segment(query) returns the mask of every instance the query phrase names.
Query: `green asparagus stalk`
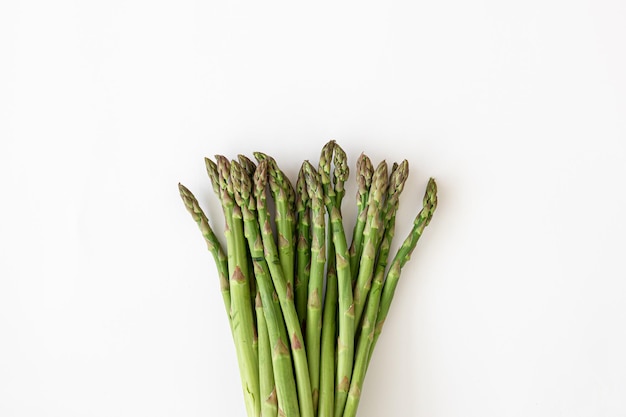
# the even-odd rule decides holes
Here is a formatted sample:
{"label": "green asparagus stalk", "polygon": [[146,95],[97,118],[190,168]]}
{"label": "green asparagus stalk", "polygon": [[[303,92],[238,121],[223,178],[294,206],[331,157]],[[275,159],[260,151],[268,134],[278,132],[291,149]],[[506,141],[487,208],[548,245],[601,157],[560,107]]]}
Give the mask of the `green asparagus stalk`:
{"label": "green asparagus stalk", "polygon": [[354,288],[357,278],[360,258],[362,253],[363,243],[363,233],[367,217],[367,206],[368,196],[374,170],[370,159],[363,152],[357,161],[356,171],[357,195],[357,217],[353,232],[352,242],[349,251],[352,281]]}
{"label": "green asparagus stalk", "polygon": [[332,242],[332,236],[330,236],[327,246],[328,261],[326,279],[326,287],[323,308],[321,343],[320,376],[320,383],[318,409],[318,417],[334,417],[335,379],[337,327],[338,287],[334,246]]}
{"label": "green asparagus stalk", "polygon": [[[353,364],[354,352],[355,319],[351,276],[347,243],[340,210],[332,192],[326,202],[330,206],[329,215],[335,251],[336,269],[338,285],[338,325],[337,358],[335,397],[335,417],[341,417],[345,404],[349,388]],[[338,176],[342,182],[347,178],[348,172],[345,153],[334,142],[332,146],[336,154],[335,166],[337,172],[341,172]],[[323,184],[327,184],[329,176],[328,164],[323,162],[320,157],[320,165],[323,173],[319,173]],[[340,189],[343,194],[343,188],[341,184]]]}
{"label": "green asparagus stalk", "polygon": [[[222,198],[224,194],[223,187],[228,188],[228,177],[225,181],[226,168],[222,173],[221,179],[217,164],[209,158],[205,158],[205,164],[207,173],[211,181],[212,186],[215,193],[224,207],[224,202]],[[248,392],[245,382],[250,378],[250,370],[242,365],[244,359],[241,358],[241,352],[237,351],[238,360],[239,364],[239,368],[247,409],[250,409],[249,404],[250,400],[246,396]],[[248,350],[248,356],[252,355],[258,359],[258,337],[256,328],[254,328],[252,337],[251,354]],[[247,279],[250,286],[249,293],[251,300],[251,305],[254,305],[254,295],[256,292],[254,285],[255,281],[251,279]],[[240,345],[232,327],[232,306],[229,309],[229,319],[231,319],[231,327],[237,348]],[[246,258],[248,265],[249,272],[252,267],[251,258],[248,252]],[[256,320],[255,311],[251,310],[251,322],[254,324]],[[224,160],[225,164],[228,164],[228,160]],[[226,227],[228,230],[228,221]],[[226,216],[226,208],[224,212]],[[258,399],[255,400],[258,404]]]}
{"label": "green asparagus stalk", "polygon": [[243,222],[241,210],[234,200],[232,185],[230,178],[230,163],[225,157],[218,155],[217,160],[218,180],[220,187],[222,205],[226,221],[225,235],[226,235],[231,298],[231,319],[235,332],[236,348],[242,380],[244,395],[248,416],[260,416],[260,397],[258,367],[258,358],[253,346],[255,342],[255,326],[252,311],[247,254],[246,245],[243,229]]}
{"label": "green asparagus stalk", "polygon": [[276,245],[273,238],[271,226],[267,208],[265,188],[268,180],[268,160],[261,160],[258,165],[254,177],[257,210],[265,256],[270,272],[273,283],[279,299],[288,333],[291,340],[291,349],[293,358],[301,417],[314,417],[310,379],[306,351],[295,306],[293,288],[286,280],[280,262]]}
{"label": "green asparagus stalk", "polygon": [[[328,257],[326,289],[324,300],[322,327],[322,338],[320,378],[320,393],[318,417],[334,417],[335,374],[335,358],[336,352],[335,347],[337,334],[336,329],[338,298],[338,288],[335,251],[331,232],[328,237],[327,248]],[[349,171],[346,164],[347,158],[344,151],[338,145],[334,144],[335,168],[333,172],[334,186],[334,205],[341,213],[341,206],[345,191],[344,184],[347,179]]]}
{"label": "green asparagus stalk", "polygon": [[[245,233],[254,267],[254,274],[256,278],[263,309],[272,356],[271,362],[276,390],[267,395],[268,390],[261,388],[261,400],[264,407],[269,412],[278,404],[278,415],[287,417],[300,415],[297,397],[296,384],[293,373],[292,360],[285,324],[264,253],[264,249],[259,225],[256,214],[256,199],[251,196],[252,187],[251,178],[243,168],[239,174],[240,181],[233,181],[234,196],[242,210]],[[261,330],[259,327],[260,351],[262,346]],[[264,370],[260,367],[260,377],[264,378],[261,374]],[[261,313],[257,312],[257,320]]]}
{"label": "green asparagus stalk", "polygon": [[274,158],[260,152],[254,152],[255,158],[259,161],[264,160],[268,160],[268,169],[270,190],[274,199],[275,205],[275,219],[277,235],[279,259],[284,273],[285,279],[294,287],[295,244],[295,216],[294,212],[295,194],[292,186],[287,177],[279,168]]}
{"label": "green asparagus stalk", "polygon": [[296,234],[296,248],[297,246],[296,261],[295,290],[296,308],[300,322],[301,328],[304,334],[306,321],[308,288],[311,264],[311,234],[309,197],[306,188],[303,167],[299,173],[296,185],[296,211],[297,215]]}
{"label": "green asparagus stalk", "polygon": [[228,317],[230,324],[231,320],[230,315],[231,304],[230,287],[228,279],[228,266],[226,256],[217,237],[211,228],[207,217],[201,208],[196,198],[186,187],[179,183],[179,191],[185,206],[198,226],[205,240],[208,249],[213,256],[217,267],[223,301]]}
{"label": "green asparagus stalk", "polygon": [[[208,158],[205,158],[205,163],[207,172],[212,184],[214,191],[220,200],[221,202],[222,193],[220,188],[218,168],[216,163]],[[256,296],[255,280],[249,280],[251,301],[251,305],[255,305],[255,294]],[[242,155],[238,155],[240,160],[244,161],[246,169],[252,169],[254,173],[255,165],[249,159]],[[252,261],[248,252],[247,254],[248,270],[252,272]],[[257,349],[256,338],[253,344],[253,348]],[[253,309],[253,319],[255,314]]]}
{"label": "green asparagus stalk", "polygon": [[354,290],[355,314],[355,320],[358,326],[360,321],[371,284],[371,282],[382,231],[383,227],[381,209],[387,190],[389,181],[387,164],[384,160],[378,166],[374,174],[368,198],[367,220],[364,232],[364,239],[363,250],[360,261],[357,280]]}
{"label": "green asparagus stalk", "polygon": [[261,417],[277,417],[278,412],[278,408],[272,363],[272,352],[267,325],[263,308],[261,296],[259,291],[257,291],[255,299],[258,339],[259,373],[259,381],[261,400]]}
{"label": "green asparagus stalk", "polygon": [[323,191],[318,181],[313,182],[308,178],[313,176],[317,179],[317,172],[307,172],[311,167],[309,163],[305,161],[304,165],[307,191],[310,199],[312,228],[311,245],[311,265],[308,289],[307,314],[306,321],[306,345],[312,392],[315,399],[319,399],[319,384],[321,349],[322,310],[324,278],[326,259],[325,241],[326,231],[324,196]]}
{"label": "green asparagus stalk", "polygon": [[408,161],[404,160],[400,165],[394,164],[392,170],[384,212],[385,230],[379,251],[373,283],[367,301],[367,305],[363,319],[361,323],[356,350],[354,370],[349,394],[343,416],[355,417],[360,399],[361,391],[369,362],[370,349],[373,342],[375,322],[379,307],[380,299],[390,247],[395,233],[395,224],[396,214],[399,204],[399,197],[404,187],[408,174]]}
{"label": "green asparagus stalk", "polygon": [[[253,178],[252,177],[256,168],[256,164],[245,155],[239,154],[237,158],[238,158],[240,169],[242,169],[249,178]],[[257,282],[251,278],[250,283],[251,296],[256,297],[257,290],[255,287]],[[248,251],[248,258],[249,270],[253,272],[253,262]],[[253,306],[256,302],[255,299],[252,300]]]}
{"label": "green asparagus stalk", "polygon": [[377,316],[373,342],[371,347],[368,361],[371,360],[372,353],[380,335],[389,311],[390,307],[400,276],[401,270],[406,263],[410,259],[411,255],[425,228],[430,222],[437,205],[437,186],[434,179],[430,177],[423,200],[423,207],[416,217],[411,231],[397,252],[390,266],[386,276],[381,296],[379,310]]}
{"label": "green asparagus stalk", "polygon": [[[221,189],[217,164],[208,158],[205,158],[205,162],[207,173],[211,181],[212,186],[215,193],[221,201],[222,193]],[[242,166],[247,170],[245,171],[252,170],[253,173],[255,168],[254,163],[244,156],[239,154],[239,160],[244,162]],[[255,294],[256,296],[255,280],[249,280],[251,300],[251,305],[255,305]],[[249,252],[247,253],[248,271],[252,271],[252,262]],[[255,338],[253,345],[253,349],[257,349],[257,342]],[[253,319],[255,314],[253,309]]]}

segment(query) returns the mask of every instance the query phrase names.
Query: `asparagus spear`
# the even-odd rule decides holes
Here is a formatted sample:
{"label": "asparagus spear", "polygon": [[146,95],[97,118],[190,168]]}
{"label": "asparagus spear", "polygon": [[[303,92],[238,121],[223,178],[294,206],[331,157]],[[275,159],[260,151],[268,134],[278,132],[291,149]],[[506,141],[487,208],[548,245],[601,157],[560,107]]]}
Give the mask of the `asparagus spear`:
{"label": "asparagus spear", "polygon": [[308,287],[311,264],[311,239],[310,210],[309,197],[306,188],[304,173],[304,168],[301,167],[296,185],[296,211],[297,215],[296,234],[296,245],[297,249],[296,258],[295,290],[296,308],[300,322],[301,328],[304,334],[306,320]]}
{"label": "asparagus spear", "polygon": [[208,249],[213,256],[217,267],[223,301],[228,315],[229,323],[231,322],[230,314],[231,304],[230,287],[228,279],[228,270],[227,259],[219,241],[211,228],[207,217],[201,208],[196,198],[186,187],[179,183],[179,191],[185,206],[198,226],[205,240]]}
{"label": "asparagus spear", "polygon": [[[334,417],[335,371],[336,319],[338,300],[338,288],[335,252],[331,233],[328,240],[328,258],[326,288],[324,303],[322,327],[322,338],[320,378],[320,393],[318,417]],[[344,184],[348,177],[349,170],[346,164],[347,160],[345,153],[339,146],[335,144],[334,151],[335,170],[333,171],[334,185],[334,204],[341,213],[341,205],[345,192]]]}
{"label": "asparagus spear", "polygon": [[378,166],[374,174],[368,198],[367,220],[364,232],[364,245],[359,267],[357,280],[354,290],[355,314],[355,320],[358,326],[364,308],[370,286],[381,234],[383,227],[382,221],[381,208],[388,186],[389,181],[387,164],[384,160]]}
{"label": "asparagus spear", "polygon": [[[225,216],[227,212],[224,206],[224,201],[222,200],[223,192],[217,164],[209,158],[205,158],[205,166],[214,191],[223,205]],[[248,371],[244,369],[243,360],[239,351],[237,351],[237,355],[238,359],[240,376],[242,383],[245,397],[246,395],[247,391],[245,382],[250,377],[246,375]],[[233,326],[231,315],[232,315],[232,308],[230,298],[230,290],[228,296],[228,315],[236,347],[238,346],[239,340],[235,333]],[[255,329],[254,329],[251,348],[252,350],[252,354],[256,357],[258,354],[258,337]],[[252,290],[253,285],[250,285],[250,296],[251,298],[256,291]],[[251,269],[251,261],[247,253],[248,268]],[[249,408],[249,400],[246,396],[245,398],[247,410]],[[228,264],[226,261],[226,276],[229,276]],[[255,321],[254,312],[252,312],[252,324]],[[248,282],[253,283],[253,280],[248,280]]]}
{"label": "asparagus spear", "polygon": [[218,180],[220,188],[222,204],[226,221],[225,236],[226,234],[231,296],[231,318],[235,332],[236,348],[242,379],[244,395],[248,416],[258,416],[260,412],[260,398],[257,355],[254,349],[255,327],[252,311],[247,254],[243,228],[243,221],[240,207],[234,201],[232,182],[230,178],[230,162],[223,156],[216,156],[217,162]]}
{"label": "asparagus spear", "polygon": [[[335,393],[335,417],[341,417],[348,393],[353,364],[354,350],[355,319],[352,286],[348,250],[340,209],[333,198],[328,198],[327,202],[331,207],[329,214],[334,246],[336,254],[336,267],[338,286],[338,329],[337,352],[337,369]],[[338,151],[335,163],[338,171],[343,170],[343,182],[348,175],[345,153],[333,142],[333,148]],[[321,165],[325,174],[321,174],[322,182],[326,184],[328,175],[327,164]]]}
{"label": "asparagus spear", "polygon": [[363,233],[367,217],[367,204],[369,191],[374,170],[370,159],[363,152],[357,161],[356,171],[357,195],[357,219],[354,227],[352,241],[349,252],[353,288],[356,282],[363,245]]}
{"label": "asparagus spear", "polygon": [[295,194],[292,186],[287,177],[279,168],[274,158],[260,152],[255,152],[254,154],[257,160],[268,160],[268,169],[270,190],[274,199],[275,205],[275,217],[276,229],[278,237],[278,252],[281,265],[287,282],[294,286],[295,234],[295,217],[294,212]]}
{"label": "asparagus spear", "polygon": [[334,417],[336,351],[337,327],[338,287],[334,246],[332,242],[332,236],[330,236],[327,246],[328,261],[326,279],[326,289],[324,301],[322,324],[320,370],[320,383],[318,407],[318,417]]}
{"label": "asparagus spear", "polygon": [[254,177],[257,212],[265,255],[273,283],[279,298],[288,333],[291,340],[291,344],[301,417],[314,417],[309,371],[307,361],[307,355],[297,314],[295,307],[293,289],[290,283],[286,281],[280,262],[276,245],[273,238],[267,207],[265,189],[268,179],[268,160],[261,160],[258,165]]}
{"label": "asparagus spear", "polygon": [[[222,195],[217,164],[208,158],[205,158],[205,162],[207,173],[211,181],[214,191],[220,200],[221,200]],[[241,162],[241,166],[248,172],[254,172],[255,166],[253,162],[243,155],[239,155],[238,157]],[[256,294],[255,281],[249,279],[251,300],[251,305],[255,305],[255,296]],[[252,271],[252,261],[248,252],[247,256],[248,266],[248,270]],[[256,340],[252,347],[256,350]],[[253,316],[255,315],[255,311],[253,311]]]}
{"label": "asparagus spear", "polygon": [[367,301],[367,305],[363,319],[361,323],[356,350],[354,370],[349,394],[343,416],[355,417],[360,399],[361,390],[369,361],[370,348],[373,342],[374,328],[379,307],[381,289],[382,289],[388,256],[395,231],[395,222],[399,201],[399,197],[404,187],[408,174],[408,163],[405,159],[401,165],[394,164],[390,178],[390,184],[384,210],[385,230],[379,251],[373,283]]}
{"label": "asparagus spear", "polygon": [[276,417],[278,412],[278,408],[272,363],[272,356],[270,340],[265,315],[263,311],[263,306],[260,291],[257,291],[255,299],[258,339],[259,375],[259,381],[261,400],[261,417]]}
{"label": "asparagus spear", "polygon": [[[252,186],[251,179],[247,174],[246,170],[241,170],[239,177],[240,181],[233,181],[235,199],[240,206],[243,214],[245,234],[253,262],[255,275],[263,308],[262,312],[265,318],[272,358],[271,363],[276,389],[267,396],[268,390],[261,388],[261,400],[269,413],[277,402],[279,415],[289,417],[299,417],[299,408],[297,397],[296,384],[293,373],[291,353],[288,347],[289,343],[281,310],[277,298],[265,257],[260,229],[256,214],[256,199],[251,197]],[[262,352],[261,328],[259,328],[260,352]],[[267,371],[260,368],[260,377],[263,378],[262,372]],[[261,313],[257,312],[257,320]]]}
{"label": "asparagus spear", "polygon": [[376,321],[376,325],[373,342],[370,351],[368,361],[371,360],[371,356],[382,330],[399,280],[402,267],[408,262],[413,251],[425,228],[430,222],[437,205],[437,186],[434,179],[430,177],[423,200],[423,207],[416,217],[411,231],[395,255],[386,276],[381,296],[379,309]]}
{"label": "asparagus spear", "polygon": [[311,381],[311,387],[314,398],[318,399],[321,346],[320,346],[322,323],[322,310],[324,275],[326,259],[325,240],[325,211],[323,191],[318,181],[313,182],[310,177],[318,178],[318,174],[306,160],[304,166],[307,191],[310,199],[312,228],[311,245],[311,265],[308,289],[307,314],[306,321],[306,344],[308,363]]}

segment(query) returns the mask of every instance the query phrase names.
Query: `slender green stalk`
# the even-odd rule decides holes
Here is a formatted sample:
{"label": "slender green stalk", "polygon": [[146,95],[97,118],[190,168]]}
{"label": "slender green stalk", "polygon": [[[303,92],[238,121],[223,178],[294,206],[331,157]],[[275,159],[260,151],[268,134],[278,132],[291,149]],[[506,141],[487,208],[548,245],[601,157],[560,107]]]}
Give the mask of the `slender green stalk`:
{"label": "slender green stalk", "polygon": [[185,206],[198,226],[205,240],[208,249],[213,256],[217,267],[223,301],[228,317],[230,324],[231,320],[230,315],[231,304],[230,287],[228,277],[228,269],[227,258],[216,235],[211,228],[207,217],[201,208],[196,198],[186,187],[179,183],[179,191]]}
{"label": "slender green stalk", "polygon": [[367,206],[368,196],[374,170],[370,159],[363,152],[357,161],[356,169],[357,197],[357,217],[353,232],[352,241],[349,251],[352,281],[354,289],[359,269],[359,263],[363,247],[363,233],[367,217]]}
{"label": "slender green stalk", "polygon": [[367,219],[364,234],[364,244],[360,262],[357,280],[354,290],[355,314],[355,320],[358,326],[360,321],[371,284],[379,244],[384,226],[382,222],[382,206],[387,190],[389,182],[387,162],[383,161],[377,167],[373,177],[368,199]]}
{"label": "slender green stalk", "polygon": [[[253,307],[252,311],[253,319],[253,323],[256,323],[256,310],[254,307],[256,303],[256,295],[258,291],[256,287],[256,281],[254,275],[254,267],[250,252],[248,249],[246,258],[248,265],[248,271],[250,271],[250,276],[248,280],[250,291],[251,300],[250,301]],[[253,349],[258,358],[258,336],[256,326],[255,329],[253,343]],[[245,236],[245,228],[244,230],[244,238]]]}
{"label": "slender green stalk", "polygon": [[325,240],[326,233],[325,210],[323,189],[319,186],[319,180],[315,183],[318,187],[313,187],[308,177],[313,175],[317,177],[317,173],[306,172],[310,165],[306,160],[304,165],[307,191],[310,199],[312,228],[311,245],[311,265],[308,289],[307,314],[306,321],[306,345],[312,392],[315,399],[319,399],[319,384],[321,349],[322,311],[324,277],[326,260]]}
{"label": "slender green stalk", "polygon": [[334,417],[335,381],[337,327],[338,285],[337,278],[334,246],[331,237],[328,243],[328,262],[326,278],[326,290],[324,300],[321,341],[320,378],[320,383],[318,409],[318,417]]}
{"label": "slender green stalk", "polygon": [[[208,176],[209,176],[214,191],[220,200],[222,200],[222,193],[220,183],[218,168],[217,164],[209,158],[205,158],[205,164]],[[242,167],[246,169],[246,173],[250,170],[254,171],[255,167],[254,163],[244,156],[239,154],[239,160],[244,162],[243,163]],[[251,305],[255,305],[255,294],[256,296],[255,280],[252,279],[248,281],[250,285]],[[248,270],[252,272],[252,262],[249,252],[247,254]],[[257,342],[255,338],[253,345],[253,349],[257,349]],[[255,314],[253,309],[253,319]]]}
{"label": "slender green stalk", "polygon": [[[256,168],[256,164],[245,155],[239,154],[237,157],[239,164],[241,168],[250,179],[253,175]],[[251,294],[254,298],[257,292],[255,287],[256,283],[254,279],[250,280]],[[253,265],[252,260],[248,252],[249,270],[253,271]],[[255,304],[255,300],[253,298],[252,303]]]}
{"label": "slender green stalk", "polygon": [[258,341],[259,371],[259,381],[261,400],[261,417],[276,417],[278,413],[278,405],[276,400],[276,396],[273,367],[272,366],[272,352],[267,325],[260,292],[257,292],[255,299],[256,317],[257,321]]}
{"label": "slender green stalk", "polygon": [[[217,164],[209,158],[205,158],[205,164],[207,173],[211,181],[212,186],[222,205],[226,219],[230,218],[229,210],[223,204],[230,204],[229,200],[223,200],[223,196],[228,193],[228,160],[220,156],[222,160],[222,172],[220,177],[220,171]],[[242,348],[239,343],[239,339],[235,335],[231,317],[233,311],[232,306],[229,309],[229,317],[231,320],[231,328],[236,346],[237,355],[239,364],[239,370],[244,392],[244,398],[247,410],[250,410],[250,403],[249,394],[246,383],[251,377],[249,368],[243,365],[245,359],[241,356],[245,354],[241,352]],[[248,357],[253,356],[258,359],[258,337],[256,328],[253,329],[251,347],[244,349]],[[254,295],[256,292],[254,285],[255,281],[248,278],[247,281],[250,287],[248,291],[250,298],[250,306],[254,305]],[[254,325],[256,321],[255,312],[252,308],[250,321]],[[249,272],[252,267],[251,259],[248,252],[246,258],[248,265]],[[254,407],[260,411],[259,400],[256,397]],[[227,220],[225,234],[228,236],[229,227]],[[247,323],[247,307],[244,316]],[[229,249],[229,256],[232,254]]]}
{"label": "slender green stalk", "polygon": [[266,398],[267,390],[261,390],[263,404],[268,408],[278,406],[277,414],[281,416],[299,416],[299,407],[297,397],[296,383],[294,378],[291,353],[288,347],[289,343],[284,321],[265,256],[260,229],[256,214],[256,199],[251,196],[252,185],[251,180],[243,168],[239,174],[239,181],[233,181],[233,186],[235,199],[242,209],[245,233],[254,267],[254,273],[259,291],[266,323],[272,358],[271,362],[276,389]]}
{"label": "slender green stalk", "polygon": [[[337,204],[336,196],[333,190],[325,201],[329,207],[329,215],[335,251],[336,269],[338,285],[338,324],[337,357],[335,397],[335,417],[341,417],[346,401],[349,388],[353,364],[354,352],[355,319],[351,276],[347,243],[340,209]],[[345,153],[332,141],[332,151],[336,153],[335,163],[337,178],[344,182],[348,175],[347,163]],[[320,177],[324,188],[332,189],[328,187],[329,179],[329,162],[327,163],[320,156]],[[343,183],[340,187],[343,196]]]}
{"label": "slender green stalk", "polygon": [[311,265],[311,233],[309,197],[306,188],[303,167],[299,173],[298,179],[296,185],[296,211],[297,215],[296,234],[296,248],[297,246],[296,260],[295,293],[296,307],[302,331],[305,332],[305,327],[307,311],[307,304],[308,288]]}
{"label": "slender green stalk", "polygon": [[340,215],[337,208],[333,207],[330,216],[333,234],[333,242],[335,247],[338,288],[338,320],[339,324],[337,354],[337,367],[335,403],[335,416],[340,417],[344,407],[349,387],[353,364],[355,323],[354,310],[347,244]]}
{"label": "slender green stalk", "polygon": [[[343,417],[355,417],[360,399],[363,383],[369,362],[370,350],[373,342],[374,332],[374,325],[376,321],[380,300],[380,296],[384,278],[386,261],[378,266],[369,295],[365,312],[361,325],[356,350],[355,361],[352,380],[348,397],[344,411]],[[388,254],[391,241],[390,237],[386,235],[381,243],[381,252]]]}
{"label": "slender green stalk", "polygon": [[295,194],[292,186],[287,177],[279,168],[275,160],[271,157],[260,152],[255,152],[254,154],[258,161],[264,160],[268,160],[268,169],[270,190],[272,194],[275,204],[275,222],[276,226],[279,257],[286,281],[294,288],[295,243],[295,216],[294,212]]}
{"label": "slender green stalk", "polygon": [[372,287],[369,294],[363,319],[361,323],[356,350],[354,370],[350,390],[343,417],[355,417],[368,364],[370,351],[373,341],[375,325],[379,307],[381,291],[383,286],[388,257],[395,231],[395,224],[396,214],[399,204],[399,197],[404,187],[408,174],[408,163],[405,159],[401,165],[394,164],[390,178],[390,182],[383,216],[386,227],[380,247]]}
{"label": "slender green stalk", "polygon": [[[338,287],[335,251],[331,232],[329,233],[327,245],[328,261],[322,325],[322,339],[320,377],[320,393],[318,417],[334,417],[335,382],[335,360],[336,352],[335,347],[337,335],[336,327],[338,300]],[[334,149],[335,158],[334,183],[334,205],[341,213],[341,205],[345,192],[344,184],[347,179],[349,171],[346,164],[347,160],[345,153],[336,143]]]}
{"label": "slender green stalk", "polygon": [[261,160],[258,165],[254,177],[257,210],[265,256],[276,291],[278,295],[285,322],[290,339],[294,365],[301,417],[314,417],[310,379],[306,351],[295,306],[293,288],[286,280],[280,262],[276,245],[273,236],[269,216],[267,211],[266,194],[265,190],[268,179],[268,165],[266,160]]}
{"label": "slender green stalk", "polygon": [[[383,248],[384,243],[390,245],[394,234],[396,212],[399,206],[399,198],[402,192],[409,173],[409,166],[407,160],[403,160],[401,164],[393,163],[389,177],[389,183],[383,205],[380,209],[381,222],[382,226],[378,232],[382,239],[377,252],[373,276],[374,281],[382,265],[382,270],[383,278],[388,259],[388,254],[389,248]],[[357,321],[357,332],[355,341],[359,340],[361,327]],[[366,303],[369,303],[369,297],[371,293],[371,287]],[[390,240],[387,242],[383,241],[386,238]]]}
{"label": "slender green stalk", "polygon": [[234,201],[232,185],[230,178],[230,163],[225,157],[216,155],[222,204],[226,221],[225,236],[226,234],[231,298],[231,316],[233,327],[235,332],[236,348],[242,380],[244,396],[247,410],[249,416],[260,416],[260,398],[258,368],[258,358],[254,349],[255,337],[255,325],[252,310],[249,280],[250,276],[247,257],[246,243],[243,231],[243,221],[240,207]]}
{"label": "slender green stalk", "polygon": [[425,228],[430,222],[437,205],[437,187],[434,179],[430,177],[423,200],[423,207],[416,217],[411,231],[397,252],[390,266],[386,276],[381,296],[380,305],[376,321],[376,325],[373,342],[371,347],[368,361],[371,360],[371,356],[382,330],[400,277],[401,269],[408,261]]}

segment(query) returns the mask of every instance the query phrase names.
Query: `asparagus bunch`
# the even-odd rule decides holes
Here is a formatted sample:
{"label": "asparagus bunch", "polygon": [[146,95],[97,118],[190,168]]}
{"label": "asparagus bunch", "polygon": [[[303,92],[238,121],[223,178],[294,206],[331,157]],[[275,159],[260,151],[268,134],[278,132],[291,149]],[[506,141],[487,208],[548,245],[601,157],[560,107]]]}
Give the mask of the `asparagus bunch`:
{"label": "asparagus bunch", "polygon": [[[329,141],[323,148],[316,168],[310,161],[304,160],[294,186],[275,159],[261,152],[254,153],[257,163],[242,154],[232,161],[221,155],[205,160],[208,175],[223,210],[225,222],[225,248],[216,235],[200,205],[189,189],[179,183],[179,191],[185,206],[198,226],[216,264],[223,300],[236,350],[246,410],[248,417],[352,417],[356,415],[366,373],[389,310],[403,268],[432,217],[437,205],[437,188],[434,179],[429,179],[421,210],[416,217],[411,230],[389,263],[399,201],[408,176],[408,162],[394,163],[390,171],[384,160],[375,169],[369,157],[362,153],[356,164],[356,219],[349,245],[342,213],[342,204],[349,173],[347,155],[335,141]],[[274,203],[268,205],[268,195]]]}

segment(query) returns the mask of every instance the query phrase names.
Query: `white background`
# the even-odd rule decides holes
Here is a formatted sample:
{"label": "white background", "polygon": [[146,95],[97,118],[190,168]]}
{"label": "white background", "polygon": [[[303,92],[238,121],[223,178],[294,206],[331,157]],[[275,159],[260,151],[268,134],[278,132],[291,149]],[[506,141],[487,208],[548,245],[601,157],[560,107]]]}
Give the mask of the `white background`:
{"label": "white background", "polygon": [[[212,259],[178,196],[177,183],[181,181],[197,194],[219,232],[223,217],[204,172],[203,156],[271,153],[292,177],[305,158],[316,163],[323,143],[335,138],[350,156],[351,167],[362,150],[376,162],[410,160],[411,175],[401,202],[397,236],[404,236],[419,206],[427,178],[434,175],[439,185],[439,208],[405,271],[365,384],[359,416],[626,416],[626,296],[626,3],[620,0],[354,2],[80,1],[5,1],[0,6],[0,411],[2,417],[55,416],[244,416],[235,356]],[[344,205],[347,225],[354,221],[354,178]]]}

